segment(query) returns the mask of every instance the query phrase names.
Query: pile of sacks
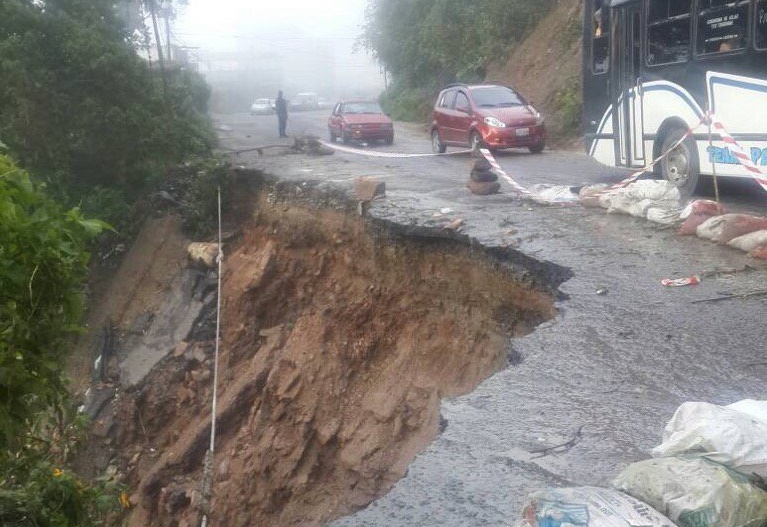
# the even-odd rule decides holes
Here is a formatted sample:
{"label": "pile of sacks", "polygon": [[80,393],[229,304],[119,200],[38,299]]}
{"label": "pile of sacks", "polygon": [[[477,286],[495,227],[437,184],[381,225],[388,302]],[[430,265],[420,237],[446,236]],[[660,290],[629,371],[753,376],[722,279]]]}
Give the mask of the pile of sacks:
{"label": "pile of sacks", "polygon": [[620,213],[647,219],[656,223],[669,225],[679,221],[682,211],[681,196],[677,187],[665,180],[640,180],[622,188],[610,190],[608,186],[603,184],[585,186],[580,189],[579,196],[581,204],[588,207],[600,207],[608,210],[608,213]]}
{"label": "pile of sacks", "polygon": [[760,527],[767,525],[767,493],[764,488],[767,471],[767,401],[744,400],[728,406],[719,406],[707,403],[689,402],[680,406],[664,430],[662,444],[651,451],[655,458],[630,465],[613,481],[611,489],[588,487],[565,489],[547,489],[532,494],[518,527],[545,527],[571,525],[583,527],[619,527],[640,525],[647,527]]}
{"label": "pile of sacks", "polygon": [[675,225],[681,223],[677,234],[684,235],[693,235],[748,252],[753,257],[767,259],[767,217],[763,217],[744,214],[729,214],[721,204],[708,200],[694,200],[683,209],[678,189],[672,184],[664,180],[640,180],[622,188],[612,190],[605,184],[584,186],[579,190],[579,200],[583,206],[605,208],[610,213],[620,213],[646,219],[653,222],[665,225]]}
{"label": "pile of sacks", "polygon": [[689,204],[680,215],[684,221],[678,231],[679,235],[693,235],[748,252],[751,256],[762,259],[767,259],[767,218],[744,214],[728,214],[722,206],[712,201],[704,200],[697,200]]}

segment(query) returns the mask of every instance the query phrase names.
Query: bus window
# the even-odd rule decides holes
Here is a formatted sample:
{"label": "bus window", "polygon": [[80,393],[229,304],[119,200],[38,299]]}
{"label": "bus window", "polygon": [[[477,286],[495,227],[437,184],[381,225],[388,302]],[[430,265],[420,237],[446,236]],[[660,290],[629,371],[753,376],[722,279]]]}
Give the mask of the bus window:
{"label": "bus window", "polygon": [[592,72],[595,74],[601,74],[608,71],[609,55],[609,6],[600,0],[594,1],[594,10],[592,19],[593,25],[592,54]]}
{"label": "bus window", "polygon": [[707,54],[720,53],[744,49],[746,45],[746,33],[748,13],[748,1],[733,2],[725,5],[721,0],[701,0],[698,16],[697,54]]}
{"label": "bus window", "polygon": [[756,7],[756,20],[755,43],[755,47],[759,49],[767,49],[767,0],[758,0]]}
{"label": "bus window", "polygon": [[690,20],[691,0],[650,0],[648,16],[648,42],[647,61],[649,65],[656,65],[688,61],[690,54],[690,40],[691,24]]}

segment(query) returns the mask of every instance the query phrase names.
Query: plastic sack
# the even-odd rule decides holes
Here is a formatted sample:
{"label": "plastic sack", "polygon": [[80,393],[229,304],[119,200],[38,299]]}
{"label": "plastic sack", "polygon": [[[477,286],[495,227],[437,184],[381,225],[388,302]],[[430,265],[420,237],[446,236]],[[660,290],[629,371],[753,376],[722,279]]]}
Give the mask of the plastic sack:
{"label": "plastic sack", "polygon": [[647,210],[646,215],[647,219],[652,222],[664,225],[671,225],[677,223],[680,218],[679,210],[675,208],[661,208],[653,206]]}
{"label": "plastic sack", "polygon": [[515,527],[624,527],[631,526],[654,527],[673,527],[674,523],[648,505],[617,490],[593,487],[580,487],[578,488],[545,489],[532,494],[522,514],[523,518]]}
{"label": "plastic sack", "polygon": [[720,406],[703,402],[688,402],[681,405],[664,429],[662,444],[651,451],[654,457],[666,457],[687,454],[699,455],[727,466],[747,475],[753,472],[763,477],[767,477],[767,420],[755,417],[752,413],[747,413],[737,410],[739,403],[733,408]]}
{"label": "plastic sack", "polygon": [[609,185],[605,184],[595,184],[591,185],[584,185],[579,192],[579,197],[582,205],[586,207],[597,208],[603,207],[600,198],[600,197],[606,194],[609,190]]}
{"label": "plastic sack", "polygon": [[740,236],[731,240],[728,245],[746,252],[749,252],[761,246],[767,245],[767,230],[761,230]]}
{"label": "plastic sack", "polygon": [[713,217],[706,221],[697,228],[697,235],[702,238],[709,239],[715,242],[725,244],[733,239],[755,231],[767,229],[767,218],[741,214],[726,214]]}
{"label": "plastic sack", "polygon": [[680,527],[757,527],[767,521],[767,493],[750,483],[747,478],[724,467],[701,458],[670,457],[639,462],[628,466],[613,482],[614,487],[646,503],[667,516]]}
{"label": "plastic sack", "polygon": [[724,206],[712,200],[693,200],[683,210],[680,215],[681,219],[686,219],[691,216],[698,215],[709,217],[721,215],[726,213],[726,210]]}
{"label": "plastic sack", "polygon": [[655,201],[669,201],[678,203],[681,198],[678,188],[670,182],[663,180],[639,180],[617,191],[617,193],[634,199],[639,201],[647,199]]}
{"label": "plastic sack", "polygon": [[528,188],[530,194],[528,198],[536,203],[547,204],[552,204],[575,203],[579,201],[579,195],[574,192],[572,187],[568,186],[544,184],[536,184]]}

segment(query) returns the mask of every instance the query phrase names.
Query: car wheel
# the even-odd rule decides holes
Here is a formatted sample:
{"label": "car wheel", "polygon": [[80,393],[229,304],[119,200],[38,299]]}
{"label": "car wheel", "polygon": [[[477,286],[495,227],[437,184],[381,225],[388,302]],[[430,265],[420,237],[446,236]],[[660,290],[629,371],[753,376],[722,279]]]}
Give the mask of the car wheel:
{"label": "car wheel", "polygon": [[661,154],[667,153],[660,163],[662,177],[676,186],[679,190],[680,194],[683,199],[689,198],[694,192],[698,184],[699,176],[699,162],[697,152],[694,147],[694,143],[689,136],[673,150],[669,151],[687,132],[681,128],[674,128],[666,135],[661,146]]}
{"label": "car wheel", "polygon": [[337,135],[334,133],[332,129],[330,129],[329,132],[330,141],[331,143],[335,143],[337,139]]}
{"label": "car wheel", "polygon": [[388,145],[392,145],[394,141],[394,136],[392,133],[392,135],[386,138],[385,140],[385,144]]}
{"label": "car wheel", "polygon": [[486,146],[484,142],[480,133],[476,130],[471,132],[470,139],[470,149],[473,151],[477,151],[481,148],[485,148]]}
{"label": "car wheel", "polygon": [[534,154],[538,154],[542,152],[543,151],[545,147],[545,143],[539,143],[541,144],[534,145],[529,147],[529,151]]}
{"label": "car wheel", "polygon": [[432,146],[433,152],[438,153],[445,153],[447,148],[445,144],[441,140],[441,138],[438,130],[434,129],[431,134],[432,138]]}
{"label": "car wheel", "polygon": [[342,134],[342,141],[345,145],[346,144],[350,143],[351,139],[349,136],[347,132],[343,131]]}

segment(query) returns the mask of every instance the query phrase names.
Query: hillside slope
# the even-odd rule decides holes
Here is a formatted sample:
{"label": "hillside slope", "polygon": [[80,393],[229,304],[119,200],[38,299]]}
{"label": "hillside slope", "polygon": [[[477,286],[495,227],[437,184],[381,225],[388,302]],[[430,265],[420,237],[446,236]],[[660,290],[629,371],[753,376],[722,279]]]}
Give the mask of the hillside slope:
{"label": "hillside slope", "polygon": [[581,78],[582,16],[583,0],[561,0],[557,6],[542,20],[522,43],[516,47],[506,61],[489,65],[487,80],[512,85],[532,101],[545,115],[552,144],[561,147],[580,148]]}

